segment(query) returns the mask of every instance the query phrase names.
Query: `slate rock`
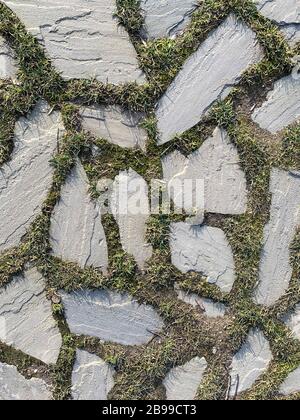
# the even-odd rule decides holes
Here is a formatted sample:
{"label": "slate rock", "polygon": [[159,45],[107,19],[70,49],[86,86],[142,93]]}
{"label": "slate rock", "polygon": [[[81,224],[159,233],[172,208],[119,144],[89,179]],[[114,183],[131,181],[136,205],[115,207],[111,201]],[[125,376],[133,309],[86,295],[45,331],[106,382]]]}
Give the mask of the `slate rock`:
{"label": "slate rock", "polygon": [[290,328],[295,338],[300,340],[300,304],[299,304],[297,305],[296,305],[295,309],[283,317],[282,320],[286,325],[289,329]]}
{"label": "slate rock", "polygon": [[16,79],[17,70],[17,66],[13,50],[12,50],[4,39],[0,36],[0,79],[11,79],[15,81]]}
{"label": "slate rock", "polygon": [[300,392],[300,367],[289,374],[287,378],[280,387],[279,392],[281,395],[288,396],[292,394]]}

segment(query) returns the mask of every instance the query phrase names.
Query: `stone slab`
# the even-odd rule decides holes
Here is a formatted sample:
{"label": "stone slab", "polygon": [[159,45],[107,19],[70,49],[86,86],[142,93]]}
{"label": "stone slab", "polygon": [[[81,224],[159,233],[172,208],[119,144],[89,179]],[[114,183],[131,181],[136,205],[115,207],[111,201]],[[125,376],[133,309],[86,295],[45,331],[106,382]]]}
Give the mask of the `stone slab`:
{"label": "stone slab", "polygon": [[282,395],[287,396],[300,392],[300,368],[299,368],[295,370],[287,377],[287,378],[280,387],[279,392]]}
{"label": "stone slab", "polygon": [[209,318],[214,318],[225,317],[227,309],[225,305],[221,303],[215,302],[213,300],[204,298],[196,294],[186,292],[176,287],[176,292],[179,299],[188,304],[194,306],[192,307],[197,308],[205,314]]}
{"label": "stone slab", "polygon": [[16,80],[17,70],[17,66],[13,50],[12,50],[4,39],[0,36],[0,79],[11,79],[15,81]]}

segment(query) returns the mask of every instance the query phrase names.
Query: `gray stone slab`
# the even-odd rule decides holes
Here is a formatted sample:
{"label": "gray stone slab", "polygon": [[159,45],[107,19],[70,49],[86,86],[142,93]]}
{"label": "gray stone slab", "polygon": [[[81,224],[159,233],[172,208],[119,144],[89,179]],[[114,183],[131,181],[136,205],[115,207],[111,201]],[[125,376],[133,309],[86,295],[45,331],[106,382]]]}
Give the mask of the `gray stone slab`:
{"label": "gray stone slab", "polygon": [[21,351],[46,363],[56,363],[59,354],[62,341],[60,333],[52,314],[51,303],[46,297],[45,286],[45,281],[35,268],[25,271],[24,276],[16,276],[10,284],[5,288],[0,289],[0,318],[1,322],[0,335],[0,340],[5,343]]}
{"label": "gray stone slab", "polygon": [[241,76],[249,66],[258,62],[263,58],[263,52],[258,43],[255,33],[247,26],[231,14],[217,29],[212,32],[199,48],[185,63],[182,69],[167,90],[157,105],[156,115],[158,122],[159,144],[165,143],[172,139],[176,134],[181,134],[198,123],[217,100],[224,99],[230,92],[233,86],[239,81]]}
{"label": "gray stone slab", "polygon": [[58,0],[25,0],[21,2],[17,0],[5,0],[2,2],[13,10],[31,33],[37,37],[55,66],[65,79],[76,78],[95,78],[102,82],[119,83],[135,81],[144,82],[144,77],[138,67],[138,63],[136,53],[127,33],[114,15],[116,11],[116,5],[115,0],[69,0],[65,2]]}
{"label": "gray stone slab", "polygon": [[225,317],[227,309],[225,305],[214,301],[210,299],[203,298],[198,295],[193,293],[189,293],[184,291],[179,288],[176,288],[177,295],[179,299],[188,304],[194,306],[192,307],[197,308],[205,314],[209,318],[214,318]]}
{"label": "gray stone slab", "polygon": [[0,176],[0,212],[1,216],[0,229],[0,253],[12,247],[17,246],[24,235],[41,210],[43,202],[46,198],[52,182],[53,169],[49,163],[55,153],[57,146],[58,132],[63,130],[60,113],[54,112],[49,115],[50,108],[47,104],[41,101],[37,105],[27,118],[21,118],[17,123],[15,128],[14,143],[14,149],[10,161],[1,167]]}
{"label": "gray stone slab", "polygon": [[217,228],[202,226],[197,226],[193,227],[186,223],[171,223],[170,241],[171,255],[174,266],[184,273],[193,271],[201,273],[208,278],[208,282],[216,285],[224,292],[230,292],[233,286],[235,279],[235,271],[233,254],[231,248],[223,231]]}
{"label": "gray stone slab", "polygon": [[108,394],[114,385],[113,375],[114,377],[114,369],[100,358],[93,354],[78,349],[76,353],[76,358],[72,374],[72,394],[73,400],[98,401],[107,400]]}
{"label": "gray stone slab", "polygon": [[16,80],[17,68],[16,59],[15,61],[14,53],[5,40],[0,36],[0,79],[9,79]]}
{"label": "gray stone slab", "polygon": [[292,267],[290,263],[290,247],[296,235],[296,231],[300,224],[300,174],[274,169],[271,175],[271,182],[270,189],[272,196],[272,200],[270,220],[264,231],[264,240],[259,273],[259,283],[254,295],[255,303],[271,306],[283,295],[288,288],[292,274]]}
{"label": "gray stone slab", "polygon": [[43,380],[35,378],[28,380],[18,372],[16,367],[14,366],[3,363],[0,363],[0,400],[3,401],[40,401],[40,400],[44,401],[51,400],[52,398],[51,392],[46,384]]}
{"label": "gray stone slab", "polygon": [[291,329],[292,332],[294,337],[300,340],[300,304],[298,304],[295,309],[295,310],[289,313],[281,319],[286,325],[287,327]]}
{"label": "gray stone slab", "polygon": [[100,290],[84,290],[71,293],[60,292],[64,306],[67,321],[72,333],[82,335],[97,337],[105,341],[114,342],[126,345],[140,345],[149,342],[155,333],[159,332],[163,327],[163,323],[161,319],[151,306],[141,305],[129,296],[120,294],[115,292]]}
{"label": "gray stone slab", "polygon": [[207,363],[205,358],[196,357],[184,365],[172,369],[168,374],[164,380],[163,383],[166,389],[167,400],[192,400],[196,398],[198,389],[202,381],[204,375],[207,368]]}
{"label": "gray stone slab", "polygon": [[293,371],[287,378],[280,387],[279,392],[281,395],[288,396],[292,394],[300,392],[300,366],[299,368]]}

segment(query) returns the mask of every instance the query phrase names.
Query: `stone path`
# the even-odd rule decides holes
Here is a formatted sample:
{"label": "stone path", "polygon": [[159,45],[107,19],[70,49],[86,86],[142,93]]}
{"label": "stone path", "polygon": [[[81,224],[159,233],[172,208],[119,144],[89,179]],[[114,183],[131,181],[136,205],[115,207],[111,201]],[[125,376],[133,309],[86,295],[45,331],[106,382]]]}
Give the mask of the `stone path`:
{"label": "stone path", "polygon": [[1,36],[0,38],[0,79],[11,79],[15,80],[16,79],[17,69],[16,60],[15,62],[14,54],[12,50],[7,43]]}

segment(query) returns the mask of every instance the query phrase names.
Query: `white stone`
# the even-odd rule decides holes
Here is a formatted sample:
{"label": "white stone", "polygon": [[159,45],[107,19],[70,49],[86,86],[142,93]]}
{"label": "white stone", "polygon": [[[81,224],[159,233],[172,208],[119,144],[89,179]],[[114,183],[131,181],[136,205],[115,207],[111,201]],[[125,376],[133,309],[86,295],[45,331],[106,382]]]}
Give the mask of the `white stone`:
{"label": "white stone", "polygon": [[141,82],[145,79],[138,67],[138,63],[136,53],[127,33],[119,24],[118,20],[114,15],[116,11],[116,5],[115,0],[69,0],[65,2],[58,0],[6,0],[2,2],[13,10],[31,33],[36,36],[42,46],[46,49],[48,56],[52,59],[55,66],[65,79],[78,78],[95,78],[100,82],[119,83],[135,81]]}
{"label": "white stone", "polygon": [[235,279],[235,271],[233,254],[231,248],[223,231],[217,228],[202,226],[197,226],[193,227],[186,223],[171,223],[170,244],[172,259],[172,263],[183,273],[194,271],[201,273],[208,278],[208,282],[216,285],[225,293],[230,292],[233,286]]}
{"label": "white stone", "polygon": [[92,266],[96,268],[101,268],[104,273],[106,273],[108,264],[108,253],[105,234],[101,221],[101,209],[97,202],[93,202],[89,193],[89,184],[87,176],[84,169],[78,160],[75,166],[69,175],[66,182],[61,191],[61,197],[53,212],[51,220],[50,237],[53,255],[67,261],[78,263],[80,267],[84,268],[88,266]]}
{"label": "white stone", "polygon": [[230,92],[233,86],[239,81],[241,76],[249,66],[258,62],[263,58],[263,52],[258,43],[255,33],[241,21],[231,14],[217,29],[213,31],[194,54],[187,60],[182,69],[159,102],[157,108],[156,113],[160,138],[159,143],[163,144],[171,140],[177,134],[181,134],[196,125],[217,100],[224,99]]}
{"label": "white stone", "polygon": [[255,303],[271,306],[283,295],[288,288],[292,275],[292,267],[290,263],[290,247],[295,237],[297,229],[300,225],[300,174],[274,169],[271,175],[271,184],[270,189],[272,196],[272,200],[270,220],[264,231],[264,240],[259,273],[259,283],[254,295]]}
{"label": "white stone", "polygon": [[15,80],[16,78],[17,71],[17,67],[13,51],[12,50],[8,45],[4,39],[0,36],[0,79],[11,79]]}
{"label": "white stone", "polygon": [[50,108],[45,102],[39,102],[35,108],[28,116],[28,118],[21,118],[17,123],[15,128],[14,145],[14,149],[10,161],[1,167],[0,176],[0,212],[1,216],[0,229],[0,253],[11,247],[17,246],[31,224],[39,214],[42,208],[43,203],[46,198],[52,182],[53,169],[48,162],[52,159],[57,148],[58,133],[63,130],[60,113],[54,112],[49,114]]}
{"label": "white stone", "polygon": [[241,348],[238,353],[234,356],[231,368],[231,383],[230,396],[234,397],[236,393],[239,394],[251,388],[254,384],[267,370],[273,358],[269,343],[262,332],[257,329],[250,331],[246,341]]}
{"label": "white stone", "polygon": [[274,134],[300,119],[300,79],[292,74],[281,79],[275,83],[274,88],[268,95],[266,102],[264,102],[262,106],[256,109],[252,115],[252,119],[262,128],[269,131]]}
{"label": "white stone", "polygon": [[65,292],[61,291],[61,295],[63,302],[67,321],[72,333],[82,335],[97,337],[105,341],[119,343],[125,345],[139,345],[144,344],[150,341],[154,334],[159,332],[163,327],[163,323],[161,319],[152,307],[140,304],[127,295],[122,295],[115,292],[100,290],[84,290],[75,292],[69,294]]}
{"label": "white stone", "polygon": [[289,313],[285,316],[282,319],[286,326],[291,329],[292,332],[294,337],[300,340],[300,304],[298,304],[295,309],[295,310]]}
{"label": "white stone", "polygon": [[44,401],[51,400],[52,396],[50,391],[47,385],[43,380],[35,378],[27,379],[19,373],[16,367],[14,366],[3,363],[0,363],[0,401]]}
{"label": "white stone", "polygon": [[283,383],[280,388],[279,390],[279,394],[287,396],[296,393],[300,392],[300,368],[298,368],[291,373]]}
{"label": "white stone", "polygon": [[195,357],[194,359],[182,366],[174,368],[169,372],[163,382],[166,389],[167,400],[192,400],[196,398],[197,392],[207,368],[207,361],[203,358]]}
{"label": "white stone", "polygon": [[46,297],[45,286],[45,281],[35,268],[25,271],[24,276],[16,276],[10,284],[5,288],[0,289],[0,317],[2,325],[0,339],[3,342],[25,353],[46,363],[56,363],[58,358],[62,341],[60,333],[52,314],[51,303]]}
{"label": "white stone", "polygon": [[77,350],[76,355],[76,359],[72,374],[72,396],[74,400],[97,401],[107,400],[108,394],[114,385],[113,375],[114,377],[114,369],[100,358],[83,350]]}
{"label": "white stone", "polygon": [[177,295],[179,299],[188,304],[203,311],[203,314],[210,318],[214,318],[223,317],[226,315],[226,311],[227,309],[225,305],[214,301],[210,299],[208,299],[201,297],[196,294],[186,292],[180,289],[176,288]]}

